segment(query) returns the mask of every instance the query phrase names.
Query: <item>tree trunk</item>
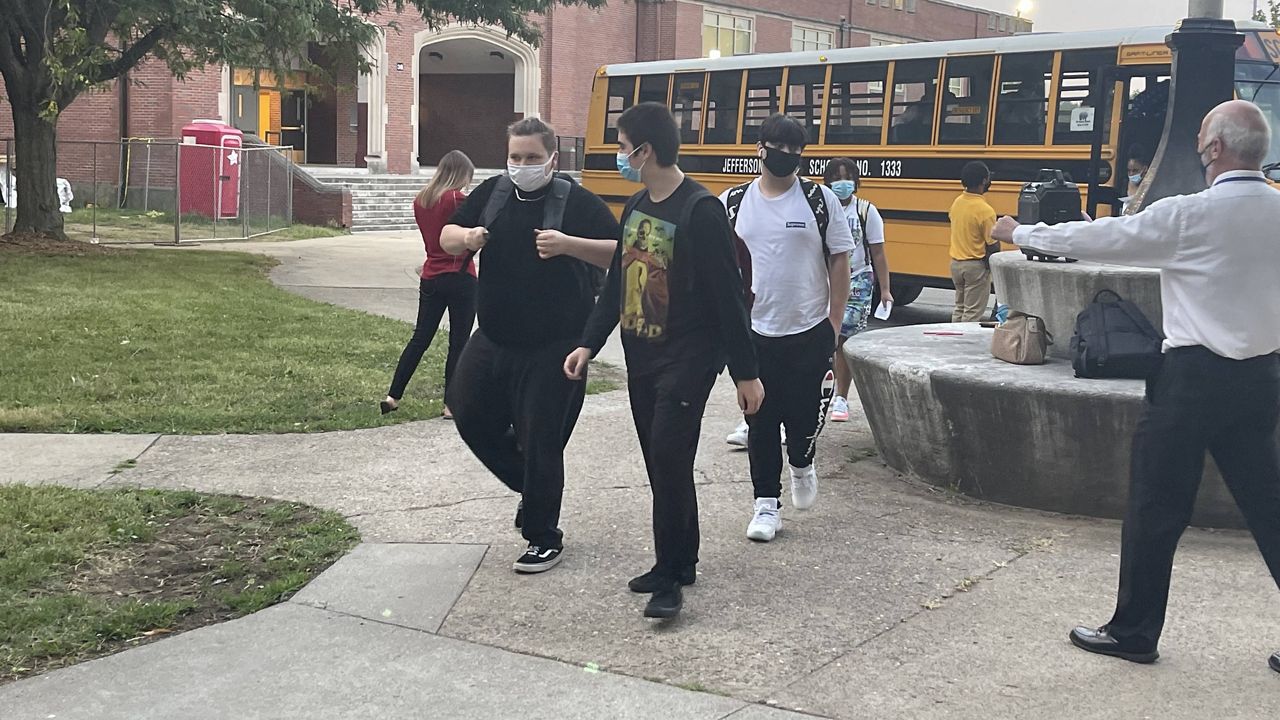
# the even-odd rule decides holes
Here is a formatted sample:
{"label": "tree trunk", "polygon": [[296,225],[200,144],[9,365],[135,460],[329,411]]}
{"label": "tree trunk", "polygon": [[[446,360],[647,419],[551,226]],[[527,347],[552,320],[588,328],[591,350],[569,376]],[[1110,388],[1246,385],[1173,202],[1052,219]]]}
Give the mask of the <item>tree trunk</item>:
{"label": "tree trunk", "polygon": [[18,201],[16,219],[13,232],[33,232],[59,239],[66,239],[56,184],[57,172],[56,121],[48,121],[40,117],[38,108],[29,103],[16,103],[12,105],[15,134],[15,181]]}

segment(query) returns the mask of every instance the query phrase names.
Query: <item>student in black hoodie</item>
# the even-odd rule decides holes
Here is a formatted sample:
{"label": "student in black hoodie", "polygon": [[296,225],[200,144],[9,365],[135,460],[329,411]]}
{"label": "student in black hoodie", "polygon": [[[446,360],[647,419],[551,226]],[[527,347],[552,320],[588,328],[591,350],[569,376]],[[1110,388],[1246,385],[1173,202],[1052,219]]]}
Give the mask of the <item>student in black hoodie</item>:
{"label": "student in black hoodie", "polygon": [[621,322],[631,408],[652,489],[656,566],[628,583],[633,592],[653,594],[644,611],[646,617],[671,618],[682,608],[682,586],[694,583],[699,543],[698,514],[693,468],[705,406],[717,376],[727,364],[737,386],[738,402],[744,414],[754,415],[763,400],[731,228],[723,204],[676,166],[680,144],[679,128],[665,104],[643,103],[627,110],[618,120],[619,141],[618,168],[623,177],[646,187],[629,200],[622,216],[622,239],[579,348],[565,358],[565,375],[571,379],[582,378],[590,358],[600,351],[613,329]]}
{"label": "student in black hoodie", "polygon": [[[576,423],[584,398],[586,382],[563,377],[562,358],[576,346],[595,301],[594,273],[590,266],[607,267],[617,245],[618,225],[605,202],[580,186],[572,183],[563,201],[562,228],[547,228],[547,205],[554,200],[554,170],[557,160],[555,131],[537,118],[525,118],[508,128],[508,175],[489,179],[470,194],[440,234],[442,249],[454,255],[480,252],[477,303],[478,329],[466,345],[448,389],[446,403],[453,412],[458,432],[475,455],[499,480],[523,497],[516,521],[529,547],[513,565],[518,573],[540,573],[560,562],[563,545],[559,523],[564,482],[563,452]],[[509,197],[495,199],[496,214],[485,218],[491,199],[505,187]]]}

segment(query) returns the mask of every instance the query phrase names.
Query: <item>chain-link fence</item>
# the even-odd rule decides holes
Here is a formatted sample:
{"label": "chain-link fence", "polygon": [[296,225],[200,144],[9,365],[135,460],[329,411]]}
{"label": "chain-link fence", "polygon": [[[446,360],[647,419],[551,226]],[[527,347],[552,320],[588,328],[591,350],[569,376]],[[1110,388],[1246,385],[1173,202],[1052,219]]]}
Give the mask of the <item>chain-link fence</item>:
{"label": "chain-link fence", "polygon": [[[292,182],[295,169],[287,148],[255,145],[246,147],[203,145],[171,139],[129,139],[118,142],[59,141],[57,147],[57,180],[66,233],[72,239],[104,243],[175,243],[217,239],[247,239],[284,229],[292,226]],[[7,232],[15,223],[17,202],[15,141],[0,139],[0,201],[3,205],[3,232]]]}

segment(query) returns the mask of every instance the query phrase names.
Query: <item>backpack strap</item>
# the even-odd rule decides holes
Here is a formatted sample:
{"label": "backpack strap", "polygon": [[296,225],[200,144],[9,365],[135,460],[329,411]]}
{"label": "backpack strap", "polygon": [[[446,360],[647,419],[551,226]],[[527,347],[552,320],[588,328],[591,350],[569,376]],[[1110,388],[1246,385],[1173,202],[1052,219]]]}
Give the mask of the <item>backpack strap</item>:
{"label": "backpack strap", "polygon": [[814,216],[821,239],[824,258],[830,255],[829,247],[827,241],[827,233],[830,216],[826,203],[825,196],[820,185],[808,179],[799,178],[800,186]]}
{"label": "backpack strap", "polygon": [[747,190],[752,183],[748,182],[731,188],[728,192],[725,203],[726,209],[731,226],[736,232],[736,226],[739,210]]}
{"label": "backpack strap", "polygon": [[514,190],[514,185],[509,176],[504,174],[499,177],[481,214],[481,227],[490,227],[499,213],[507,204]]}
{"label": "backpack strap", "polygon": [[547,229],[560,230],[563,222],[565,210],[570,192],[573,184],[568,180],[557,176],[552,179],[544,207],[543,223],[541,229]]}

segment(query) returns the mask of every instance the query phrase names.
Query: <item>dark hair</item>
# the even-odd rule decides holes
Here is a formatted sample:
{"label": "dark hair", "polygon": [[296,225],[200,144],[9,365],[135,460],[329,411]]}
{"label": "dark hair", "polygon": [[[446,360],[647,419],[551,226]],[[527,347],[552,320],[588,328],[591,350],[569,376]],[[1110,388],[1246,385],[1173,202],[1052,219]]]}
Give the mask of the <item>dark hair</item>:
{"label": "dark hair", "polygon": [[797,120],[781,113],[775,113],[767,118],[760,127],[759,142],[763,144],[770,143],[775,145],[803,149],[808,145],[808,134],[804,125]]}
{"label": "dark hair", "polygon": [[860,172],[856,163],[851,158],[841,157],[829,161],[824,172],[823,176],[825,184],[830,185],[839,178],[841,168],[846,170],[850,180],[856,183],[860,182]]}
{"label": "dark hair", "polygon": [[634,148],[648,143],[660,167],[669,167],[677,163],[681,143],[679,128],[671,112],[664,104],[653,102],[645,102],[634,106],[625,111],[618,119],[617,126],[620,132],[625,134]]}
{"label": "dark hair", "polygon": [[962,168],[961,179],[964,186],[967,190],[979,189],[986,181],[990,179],[990,171],[987,165],[980,161],[970,161]]}
{"label": "dark hair", "polygon": [[1131,160],[1136,161],[1145,166],[1149,167],[1153,159],[1152,155],[1147,151],[1146,147],[1140,144],[1135,144],[1130,147],[1128,152],[1126,161]]}
{"label": "dark hair", "polygon": [[540,137],[546,150],[551,154],[556,151],[557,138],[555,130],[537,117],[527,117],[508,125],[508,137],[519,137],[536,136]]}

